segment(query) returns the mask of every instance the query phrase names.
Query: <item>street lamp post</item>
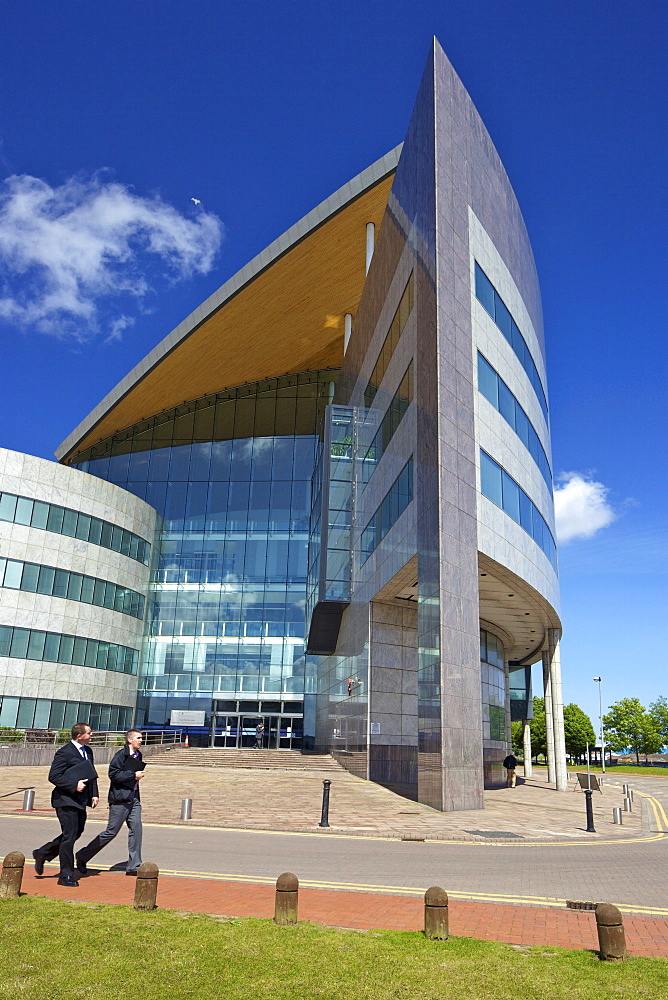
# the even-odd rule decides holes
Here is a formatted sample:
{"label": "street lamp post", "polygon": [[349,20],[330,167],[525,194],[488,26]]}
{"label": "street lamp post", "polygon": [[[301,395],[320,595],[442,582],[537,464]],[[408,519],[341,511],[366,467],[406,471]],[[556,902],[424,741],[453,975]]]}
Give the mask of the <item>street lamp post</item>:
{"label": "street lamp post", "polygon": [[600,725],[601,747],[601,753],[602,773],[605,773],[605,746],[603,725],[602,716],[602,678],[600,677],[594,677],[593,680],[598,683],[599,689],[599,717]]}

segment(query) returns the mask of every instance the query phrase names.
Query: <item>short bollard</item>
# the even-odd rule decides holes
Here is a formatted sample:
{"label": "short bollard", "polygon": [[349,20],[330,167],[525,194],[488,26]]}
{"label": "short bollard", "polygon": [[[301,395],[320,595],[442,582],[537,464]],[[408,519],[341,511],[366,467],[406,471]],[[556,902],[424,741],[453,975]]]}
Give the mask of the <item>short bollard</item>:
{"label": "short bollard", "polygon": [[321,819],[319,825],[320,827],[325,828],[329,827],[328,815],[329,809],[329,801],[331,781],[326,778],[323,782],[323,791],[322,802]]}
{"label": "short bollard", "polygon": [[590,789],[585,789],[584,792],[586,800],[586,815],[587,823],[586,832],[596,832],[593,817],[593,805],[592,801],[593,791]]}
{"label": "short bollard", "polygon": [[295,925],[298,920],[298,879],[293,873],[287,872],[279,876],[276,883],[274,922],[278,925]]}
{"label": "short bollard", "polygon": [[181,804],[181,811],[180,820],[190,820],[192,817],[192,799],[184,798]]}
{"label": "short bollard", "polygon": [[625,783],[623,785],[623,793],[625,797],[630,797],[630,788],[629,784]]}
{"label": "short bollard", "polygon": [[632,801],[630,797],[625,797],[624,802],[624,811],[629,812],[633,811],[632,810]]}
{"label": "short bollard", "polygon": [[613,824],[618,825],[623,825],[622,816],[622,811],[620,807],[613,807]]}
{"label": "short bollard", "polygon": [[0,899],[12,899],[19,898],[25,861],[25,857],[21,852],[15,851],[6,855],[3,862],[0,878]]}
{"label": "short bollard", "polygon": [[156,908],[156,903],[158,884],[159,868],[153,863],[149,862],[145,862],[139,866],[137,873],[134,900],[134,910],[150,911]]}
{"label": "short bollard", "polygon": [[424,931],[426,939],[441,940],[447,940],[449,936],[448,917],[448,896],[446,891],[438,886],[432,886],[426,891],[424,899],[425,906],[424,913]]}
{"label": "short bollard", "polygon": [[34,805],[35,793],[33,789],[26,789],[24,792],[22,810],[25,811],[33,811]]}
{"label": "short bollard", "polygon": [[624,931],[621,914],[618,908],[609,903],[599,903],[596,908],[595,914],[599,944],[599,958],[604,961],[620,961],[625,959],[627,955]]}

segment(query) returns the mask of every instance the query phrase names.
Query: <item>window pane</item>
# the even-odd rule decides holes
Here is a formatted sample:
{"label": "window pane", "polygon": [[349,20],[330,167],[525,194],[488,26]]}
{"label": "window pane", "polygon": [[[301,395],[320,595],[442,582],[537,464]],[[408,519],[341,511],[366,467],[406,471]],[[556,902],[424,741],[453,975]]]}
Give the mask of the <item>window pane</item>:
{"label": "window pane", "polygon": [[69,574],[67,571],[60,569],[56,569],[53,588],[53,596],[65,598],[67,595],[67,591],[69,579]]}
{"label": "window pane", "polygon": [[91,521],[91,516],[81,513],[79,513],[76,531],[76,537],[82,540],[87,541],[89,537],[89,533]]}
{"label": "window pane", "polygon": [[70,577],[68,583],[68,587],[67,596],[69,600],[80,601],[81,593],[83,579],[82,575],[77,573],[70,573]]}
{"label": "window pane", "polygon": [[518,524],[520,521],[520,510],[519,505],[520,489],[517,483],[509,476],[504,471],[503,476],[503,508]]}
{"label": "window pane", "polygon": [[521,491],[520,496],[520,521],[521,527],[531,535],[532,533],[532,511],[533,505],[531,501],[524,491]]}
{"label": "window pane", "polygon": [[32,499],[19,497],[17,501],[17,505],[15,517],[15,522],[25,525],[30,525],[32,516],[34,503]]}
{"label": "window pane", "polygon": [[102,521],[97,518],[91,518],[89,529],[89,537],[88,539],[91,543],[99,545],[100,543],[102,531]]}
{"label": "window pane", "polygon": [[495,318],[497,325],[507,340],[511,343],[512,333],[512,318],[507,308],[498,294],[495,293]]}
{"label": "window pane", "polygon": [[84,576],[82,582],[81,593],[79,598],[81,602],[89,604],[93,603],[95,579],[88,576]]}
{"label": "window pane", "polygon": [[37,588],[37,592],[41,594],[50,595],[53,593],[55,574],[55,569],[51,567],[44,566],[40,567],[39,578]]}
{"label": "window pane", "polygon": [[47,530],[61,533],[62,529],[63,519],[65,511],[62,507],[51,505],[49,510],[47,526]]}
{"label": "window pane", "polygon": [[481,489],[482,493],[500,507],[503,507],[502,494],[502,479],[501,468],[485,453],[481,451],[480,455],[481,461]]}
{"label": "window pane", "polygon": [[28,659],[38,660],[42,660],[44,652],[46,636],[45,632],[35,630],[31,630],[26,655]]}
{"label": "window pane", "polygon": [[478,386],[479,390],[492,404],[498,410],[498,378],[496,372],[481,354],[478,354]]}
{"label": "window pane", "polygon": [[10,655],[13,657],[25,658],[27,650],[30,634],[29,630],[20,628],[14,628]]}
{"label": "window pane", "polygon": [[514,430],[515,426],[515,398],[503,381],[499,379],[499,411],[504,418]]}
{"label": "window pane", "polygon": [[60,635],[56,633],[46,633],[45,645],[43,655],[43,660],[51,662],[59,662],[59,657]]}
{"label": "window pane", "polygon": [[476,261],[475,268],[475,292],[478,299],[492,318],[494,318],[494,290],[491,283]]}
{"label": "window pane", "polygon": [[72,660],[73,649],[74,643],[74,637],[69,635],[63,635],[61,638],[59,652],[59,662],[71,664]]}
{"label": "window pane", "polygon": [[25,563],[21,583],[21,589],[33,593],[37,592],[40,566],[32,563]]}
{"label": "window pane", "polygon": [[516,403],[515,418],[515,430],[525,447],[529,448],[529,436],[532,429],[530,426],[528,419],[522,408]]}
{"label": "window pane", "polygon": [[3,586],[9,588],[16,589],[20,589],[21,579],[24,566],[23,562],[12,560],[7,560],[4,578]]}
{"label": "window pane", "polygon": [[62,530],[62,534],[72,537],[76,536],[78,513],[75,511],[66,509],[64,512]]}
{"label": "window pane", "polygon": [[16,509],[17,497],[14,495],[6,493],[2,493],[0,496],[0,520],[14,521]]}
{"label": "window pane", "polygon": [[50,505],[40,501],[35,501],[34,504],[31,523],[32,526],[46,530]]}
{"label": "window pane", "polygon": [[10,654],[11,645],[13,630],[11,626],[0,626],[0,656],[9,656]]}

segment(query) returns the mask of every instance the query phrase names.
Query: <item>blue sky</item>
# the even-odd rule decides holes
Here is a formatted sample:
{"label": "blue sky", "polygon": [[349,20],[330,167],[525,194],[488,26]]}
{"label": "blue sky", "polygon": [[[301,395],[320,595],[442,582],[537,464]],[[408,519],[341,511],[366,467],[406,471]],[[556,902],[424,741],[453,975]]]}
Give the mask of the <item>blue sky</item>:
{"label": "blue sky", "polygon": [[602,675],[604,702],[635,695],[646,703],[668,691],[660,638],[666,630],[666,186],[666,73],[668,7],[654,0],[583,2],[532,0],[361,0],[330,3],[143,0],[139,3],[35,0],[3,5],[0,60],[0,445],[46,457],[116,382],[205,297],[307,211],[402,139],[433,34],[438,37],[470,93],[499,150],[524,213],[537,260],[545,313],[555,472],[572,475],[562,502],[564,529],[577,534],[560,552],[564,638],[562,649],[565,697],[598,716],[598,690],[591,677]]}

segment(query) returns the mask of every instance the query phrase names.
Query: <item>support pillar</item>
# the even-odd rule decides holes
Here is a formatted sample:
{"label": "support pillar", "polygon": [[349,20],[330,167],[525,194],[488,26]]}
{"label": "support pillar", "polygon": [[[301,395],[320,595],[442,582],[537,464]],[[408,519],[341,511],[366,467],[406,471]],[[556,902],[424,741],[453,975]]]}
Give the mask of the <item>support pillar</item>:
{"label": "support pillar", "polygon": [[[346,353],[352,332],[352,314],[346,313],[344,316],[344,354]],[[367,266],[367,272],[368,270],[368,264]]]}
{"label": "support pillar", "polygon": [[549,649],[542,653],[544,698],[545,706],[546,744],[548,775],[548,782],[553,783],[556,779],[555,771],[554,732],[554,726],[552,704],[552,692],[550,674],[550,660]]}
{"label": "support pillar", "polygon": [[366,228],[366,269],[365,273],[368,274],[374,251],[375,235],[375,227],[374,223],[367,223]]}
{"label": "support pillar", "polygon": [[525,719],[522,720],[523,742],[524,768],[524,776],[528,778],[532,776],[532,757],[531,734],[530,721]]}
{"label": "support pillar", "polygon": [[552,701],[554,744],[555,776],[557,791],[568,791],[563,706],[563,702],[560,657],[560,629],[548,629],[548,638],[549,670]]}

